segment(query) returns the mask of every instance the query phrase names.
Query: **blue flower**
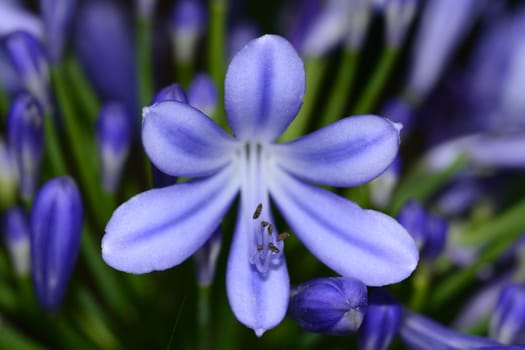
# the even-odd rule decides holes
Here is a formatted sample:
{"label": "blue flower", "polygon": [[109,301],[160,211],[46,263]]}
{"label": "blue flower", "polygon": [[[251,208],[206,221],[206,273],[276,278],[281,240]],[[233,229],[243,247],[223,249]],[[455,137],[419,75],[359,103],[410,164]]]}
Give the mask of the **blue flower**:
{"label": "blue flower", "polygon": [[231,307],[238,320],[254,330],[259,335],[278,324],[286,314],[289,296],[289,279],[284,256],[284,239],[288,235],[275,229],[270,208],[270,197],[302,243],[325,264],[342,276],[356,278],[368,285],[378,286],[397,282],[409,276],[418,262],[418,253],[413,239],[395,220],[381,213],[362,209],[357,205],[323,189],[312,186],[310,182],[333,186],[353,186],[365,183],[382,173],[393,160],[398,150],[399,136],[397,126],[387,120],[373,115],[365,115],[347,118],[291,142],[280,144],[273,143],[293,120],[301,106],[305,85],[305,76],[302,62],[290,43],[277,35],[265,35],[248,43],[233,59],[228,69],[225,82],[225,107],[234,137],[227,134],[211,119],[189,105],[173,101],[160,102],[144,109],[142,137],[145,150],[152,162],[162,171],[174,176],[197,178],[192,181],[141,193],[120,206],[109,221],[102,243],[102,253],[105,261],[114,268],[133,273],[143,273],[170,268],[185,261],[210,238],[235,198],[240,193],[239,211],[227,267],[227,292]]}

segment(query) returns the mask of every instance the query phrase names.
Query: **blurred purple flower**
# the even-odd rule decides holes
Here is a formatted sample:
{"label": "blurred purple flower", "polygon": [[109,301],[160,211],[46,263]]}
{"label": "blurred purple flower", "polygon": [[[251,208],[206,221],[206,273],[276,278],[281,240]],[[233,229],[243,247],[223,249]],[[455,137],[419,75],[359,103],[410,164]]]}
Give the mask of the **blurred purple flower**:
{"label": "blurred purple flower", "polygon": [[79,249],[83,216],[83,209],[79,191],[73,180],[68,177],[60,177],[48,181],[39,191],[32,208],[30,224],[31,244],[31,261],[33,282],[39,304],[48,312],[54,312],[60,305],[65,293]]}
{"label": "blurred purple flower", "polygon": [[198,178],[192,181],[139,194],[118,208],[107,225],[102,247],[103,259],[114,268],[133,273],[142,273],[170,268],[183,262],[208,240],[218,226],[236,196],[240,192],[239,212],[227,266],[227,291],[230,304],[236,317],[260,336],[264,331],[277,325],[286,314],[289,295],[289,279],[283,252],[285,235],[274,228],[270,202],[270,196],[290,226],[310,251],[340,275],[359,279],[368,285],[383,285],[397,282],[409,276],[418,262],[417,249],[410,235],[392,218],[376,211],[366,210],[326,190],[312,186],[307,182],[346,187],[363,184],[381,174],[393,160],[398,150],[399,136],[397,126],[379,116],[365,115],[347,118],[286,144],[273,143],[292,121],[300,108],[305,87],[304,66],[291,44],[280,36],[266,35],[252,41],[234,57],[228,69],[225,82],[225,106],[229,123],[236,137],[229,136],[208,117],[189,105],[176,102],[162,102],[145,108],[142,135],[145,150],[152,162],[161,170],[171,175]]}
{"label": "blurred purple flower", "polygon": [[13,207],[2,214],[3,220],[2,230],[4,235],[3,239],[9,253],[15,274],[19,277],[24,277],[28,275],[30,270],[30,237],[28,220],[23,210],[19,207]]}
{"label": "blurred purple flower", "polygon": [[40,0],[40,7],[44,23],[46,33],[45,38],[46,47],[49,59],[52,64],[58,63],[62,58],[65,44],[71,31],[71,25],[76,8],[77,0]]}

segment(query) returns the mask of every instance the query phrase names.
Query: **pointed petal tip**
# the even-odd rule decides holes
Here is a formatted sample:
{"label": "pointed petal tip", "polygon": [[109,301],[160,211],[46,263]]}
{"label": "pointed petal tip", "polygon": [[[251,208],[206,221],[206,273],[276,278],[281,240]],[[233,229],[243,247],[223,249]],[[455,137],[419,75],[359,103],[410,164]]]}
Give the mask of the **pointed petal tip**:
{"label": "pointed petal tip", "polygon": [[258,329],[254,329],[254,331],[256,335],[258,338],[262,337],[262,336],[266,331],[266,329],[260,328]]}

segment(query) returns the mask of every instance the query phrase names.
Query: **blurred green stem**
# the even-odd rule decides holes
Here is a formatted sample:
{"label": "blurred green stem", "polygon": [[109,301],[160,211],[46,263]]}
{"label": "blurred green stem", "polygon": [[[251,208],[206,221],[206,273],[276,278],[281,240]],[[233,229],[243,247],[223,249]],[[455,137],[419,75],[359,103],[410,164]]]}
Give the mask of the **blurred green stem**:
{"label": "blurred green stem", "polygon": [[325,126],[345,116],[344,111],[345,106],[350,98],[353,85],[355,79],[355,75],[359,58],[359,52],[346,49],[343,53],[343,56],[338,70],[335,82],[332,86],[325,109],[324,110],[320,117],[321,119],[317,125],[321,127]]}
{"label": "blurred green stem", "polygon": [[70,56],[66,59],[65,66],[65,70],[69,79],[68,79],[71,83],[73,92],[76,100],[79,104],[80,110],[86,111],[92,126],[96,121],[100,107],[100,101],[86,78],[78,61],[75,57]]}
{"label": "blurred green stem", "polygon": [[305,59],[306,89],[301,108],[296,118],[292,122],[288,128],[283,134],[280,139],[282,141],[289,141],[303,135],[308,131],[314,110],[316,106],[317,99],[328,64],[326,58],[318,58],[310,57]]}
{"label": "blurred green stem", "polygon": [[176,68],[176,80],[180,85],[186,89],[188,88],[191,82],[193,74],[194,74],[194,68],[193,64],[190,60],[189,62],[176,62],[175,66]]}
{"label": "blurred green stem", "polygon": [[45,147],[46,153],[53,171],[53,176],[62,176],[68,174],[67,166],[63,157],[61,150],[60,142],[58,134],[56,130],[55,122],[51,114],[47,114],[44,118]]}
{"label": "blurred green stem", "polygon": [[218,90],[218,105],[215,116],[213,116],[215,121],[224,128],[228,128],[228,124],[226,118],[224,108],[224,81],[226,69],[226,30],[227,0],[210,0],[210,17],[208,37],[208,66],[210,74]]}
{"label": "blurred green stem", "polygon": [[6,93],[2,87],[0,87],[0,120],[3,124],[5,122],[6,116],[8,110],[9,104],[9,99]]}
{"label": "blurred green stem", "polygon": [[146,106],[150,105],[154,94],[153,77],[152,52],[152,45],[151,41],[152,35],[152,24],[150,18],[138,16],[136,22],[137,28],[136,47],[138,74],[138,83],[140,106]]}
{"label": "blurred green stem", "polygon": [[374,70],[371,78],[366,86],[364,91],[358,101],[356,106],[351,114],[353,115],[366,114],[374,112],[378,100],[390,75],[398,56],[399,52],[398,50],[390,48],[385,48],[381,56],[378,64]]}
{"label": "blurred green stem", "polygon": [[522,200],[506,211],[485,224],[475,228],[470,232],[465,232],[464,236],[481,237],[490,237],[491,239],[486,242],[486,248],[480,255],[477,261],[467,267],[457,271],[448,278],[437,285],[431,296],[429,303],[434,309],[438,309],[442,307],[456,295],[469,286],[481,267],[498,259],[505,251],[511,247],[522,234],[525,229],[525,199]]}
{"label": "blurred green stem", "polygon": [[432,279],[432,266],[425,262],[426,261],[421,261],[418,268],[414,274],[411,279],[413,286],[413,294],[410,300],[410,306],[412,310],[417,311],[422,311],[426,301]]}
{"label": "blurred green stem", "polygon": [[42,350],[46,348],[36,343],[32,340],[26,335],[22,333],[4,320],[5,319],[0,318],[0,348],[3,349],[31,350]]}
{"label": "blurred green stem", "polygon": [[199,331],[198,335],[199,349],[202,350],[207,350],[211,349],[210,342],[211,338],[210,323],[210,296],[211,288],[208,286],[198,286],[198,300],[197,305],[198,309],[197,314],[198,329]]}

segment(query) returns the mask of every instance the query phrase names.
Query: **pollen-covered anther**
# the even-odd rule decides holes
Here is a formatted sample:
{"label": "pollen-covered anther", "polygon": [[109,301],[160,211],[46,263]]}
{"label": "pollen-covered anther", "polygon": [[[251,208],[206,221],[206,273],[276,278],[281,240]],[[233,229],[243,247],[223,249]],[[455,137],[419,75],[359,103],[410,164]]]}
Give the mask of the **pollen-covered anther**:
{"label": "pollen-covered anther", "polygon": [[273,233],[273,225],[271,224],[269,224],[267,228],[269,236],[270,235],[274,234]]}
{"label": "pollen-covered anther", "polygon": [[278,235],[277,234],[276,240],[277,242],[282,241],[283,241],[289,237],[290,235],[290,234],[286,232],[283,232]]}
{"label": "pollen-covered anther", "polygon": [[270,223],[267,221],[263,221],[265,220],[261,221],[261,225],[263,228],[269,225]]}
{"label": "pollen-covered anther", "polygon": [[271,252],[276,253],[276,254],[280,252],[279,248],[277,248],[271,241],[268,245],[268,247]]}
{"label": "pollen-covered anther", "polygon": [[262,210],[262,205],[263,204],[259,203],[256,208],[252,218],[255,220],[259,218],[261,214]]}

